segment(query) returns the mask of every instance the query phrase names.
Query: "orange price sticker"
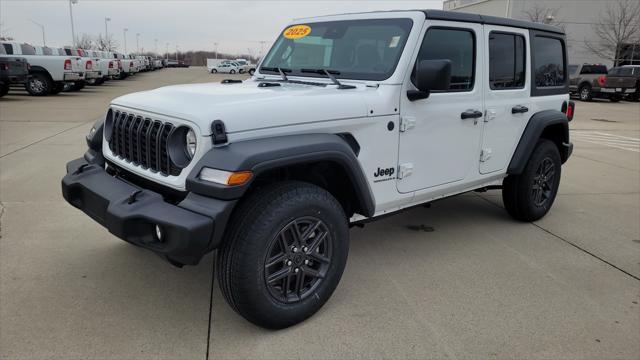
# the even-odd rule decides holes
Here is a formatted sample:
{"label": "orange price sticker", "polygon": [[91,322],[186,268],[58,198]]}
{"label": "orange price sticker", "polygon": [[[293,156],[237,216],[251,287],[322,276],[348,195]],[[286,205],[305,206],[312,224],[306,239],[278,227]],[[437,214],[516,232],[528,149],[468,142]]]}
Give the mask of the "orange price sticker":
{"label": "orange price sticker", "polygon": [[304,37],[310,34],[311,32],[311,27],[307,25],[296,25],[288,27],[285,31],[284,30],[283,36],[288,39],[299,39]]}

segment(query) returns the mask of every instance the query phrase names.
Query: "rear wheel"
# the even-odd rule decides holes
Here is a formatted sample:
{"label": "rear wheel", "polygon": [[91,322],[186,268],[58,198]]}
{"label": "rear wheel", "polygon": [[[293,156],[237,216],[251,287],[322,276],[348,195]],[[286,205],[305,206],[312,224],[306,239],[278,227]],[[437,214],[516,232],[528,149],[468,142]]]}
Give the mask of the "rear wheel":
{"label": "rear wheel", "polygon": [[250,69],[249,72],[250,75],[253,76],[255,72],[255,69]]}
{"label": "rear wheel", "polygon": [[217,70],[216,69],[212,69],[211,72],[212,74],[216,74],[217,72]]}
{"label": "rear wheel", "polygon": [[230,70],[230,74],[234,74],[237,72],[234,70]]}
{"label": "rear wheel", "polygon": [[591,101],[593,97],[591,86],[587,85],[582,85],[579,89],[579,94],[580,100],[585,101]]}
{"label": "rear wheel", "polygon": [[53,87],[53,82],[50,77],[46,74],[42,73],[33,73],[29,78],[29,79],[25,85],[25,87],[28,93],[33,96],[44,96],[48,95],[51,91]]}
{"label": "rear wheel", "polygon": [[82,90],[85,86],[85,81],[77,81],[73,83],[70,90],[73,91],[78,91]]}
{"label": "rear wheel", "polygon": [[334,291],[342,275],[347,259],[349,237],[347,219],[340,204],[331,194],[319,187],[307,183],[290,181],[270,185],[255,192],[243,201],[235,211],[224,244],[218,253],[217,265],[220,287],[225,298],[234,310],[251,322],[262,327],[277,329],[287,327],[303,321],[320,309]]}
{"label": "rear wheel", "polygon": [[516,175],[510,175],[504,180],[502,192],[503,202],[507,211],[514,219],[528,222],[540,219],[549,211],[555,199],[559,186],[561,174],[561,160],[559,151],[554,143],[545,139],[541,139],[536,146],[522,174]]}

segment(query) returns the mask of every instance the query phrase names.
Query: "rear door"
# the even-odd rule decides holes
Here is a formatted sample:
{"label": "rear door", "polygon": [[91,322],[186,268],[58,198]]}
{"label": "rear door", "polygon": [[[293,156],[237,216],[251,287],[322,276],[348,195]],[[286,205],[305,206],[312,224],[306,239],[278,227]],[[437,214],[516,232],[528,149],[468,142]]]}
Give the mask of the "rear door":
{"label": "rear door", "polygon": [[466,178],[477,173],[477,166],[481,133],[480,123],[484,112],[482,91],[484,79],[483,64],[483,30],[481,24],[446,21],[429,21],[416,61],[450,59],[452,66],[450,89],[443,91],[432,91],[427,99],[411,101],[406,96],[407,90],[416,90],[412,78],[404,82],[401,98],[401,125],[399,143],[399,167],[397,188],[399,192],[405,193],[451,183],[463,183]]}
{"label": "rear door", "polygon": [[500,171],[506,168],[517,143],[531,115],[530,106],[530,64],[528,52],[529,46],[529,34],[528,30],[489,25],[484,25],[485,59],[485,73],[489,75],[481,85],[484,89],[486,113],[482,123],[483,132],[482,147],[480,157],[480,173],[485,174]]}

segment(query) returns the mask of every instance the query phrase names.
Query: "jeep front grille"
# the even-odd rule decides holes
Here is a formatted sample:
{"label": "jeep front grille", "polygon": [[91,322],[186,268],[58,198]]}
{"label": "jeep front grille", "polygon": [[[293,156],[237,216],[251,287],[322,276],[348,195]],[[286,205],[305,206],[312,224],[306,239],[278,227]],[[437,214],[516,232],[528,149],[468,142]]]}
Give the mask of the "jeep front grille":
{"label": "jeep front grille", "polygon": [[113,116],[113,129],[109,143],[109,147],[113,154],[125,160],[143,168],[166,175],[172,175],[176,176],[180,174],[181,169],[172,163],[168,151],[168,140],[171,133],[176,127],[171,124],[120,111],[114,111]]}

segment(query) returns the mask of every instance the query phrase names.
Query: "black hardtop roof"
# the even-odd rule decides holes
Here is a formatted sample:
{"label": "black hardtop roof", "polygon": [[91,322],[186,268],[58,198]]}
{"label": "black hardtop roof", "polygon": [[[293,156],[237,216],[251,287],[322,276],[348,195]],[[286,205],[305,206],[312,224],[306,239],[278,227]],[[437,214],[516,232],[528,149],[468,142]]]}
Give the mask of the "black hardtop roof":
{"label": "black hardtop roof", "polygon": [[448,11],[433,9],[421,10],[410,9],[406,10],[387,10],[364,12],[360,12],[337,14],[319,16],[324,17],[338,15],[349,15],[392,12],[410,12],[415,11],[424,12],[426,19],[439,20],[443,20],[476,23],[512,27],[542,31],[558,34],[565,34],[564,30],[558,27],[546,24],[500,17],[476,14],[460,12]]}
{"label": "black hardtop roof", "polygon": [[550,32],[560,34],[565,34],[564,30],[558,27],[546,24],[500,17],[468,13],[438,10],[421,10],[424,12],[427,19],[438,20],[443,20],[478,23],[502,26],[513,27],[536,30]]}

